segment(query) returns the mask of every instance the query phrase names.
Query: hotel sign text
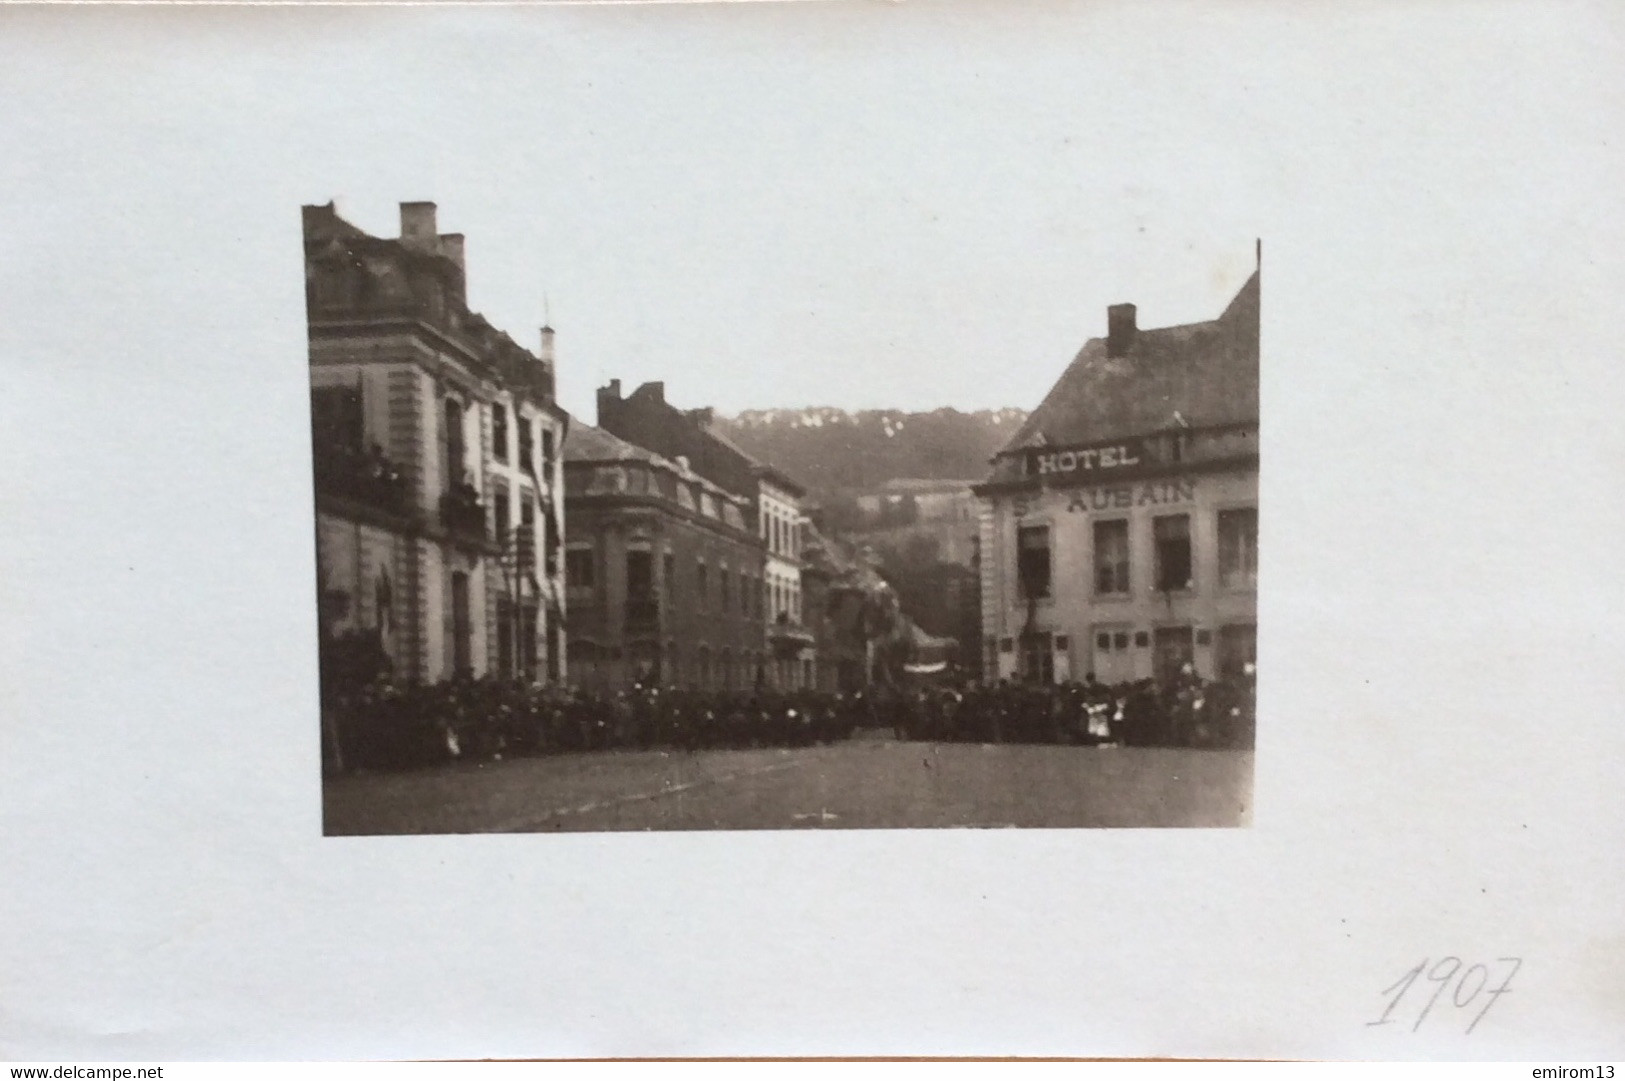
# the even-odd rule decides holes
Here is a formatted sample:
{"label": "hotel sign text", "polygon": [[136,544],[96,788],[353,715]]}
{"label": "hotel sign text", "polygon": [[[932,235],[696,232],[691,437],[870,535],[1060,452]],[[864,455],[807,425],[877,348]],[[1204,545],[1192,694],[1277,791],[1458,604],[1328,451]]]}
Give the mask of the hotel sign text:
{"label": "hotel sign text", "polygon": [[1142,464],[1143,446],[1136,442],[1131,442],[1051,451],[1034,452],[1029,463],[1029,475],[1062,475],[1083,472],[1103,472],[1133,467]]}

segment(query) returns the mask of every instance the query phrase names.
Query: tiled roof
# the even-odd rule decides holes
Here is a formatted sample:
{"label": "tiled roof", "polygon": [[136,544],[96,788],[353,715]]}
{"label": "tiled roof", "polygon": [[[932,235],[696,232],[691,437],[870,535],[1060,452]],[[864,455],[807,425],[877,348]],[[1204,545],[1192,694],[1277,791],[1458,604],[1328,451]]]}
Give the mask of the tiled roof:
{"label": "tiled roof", "polygon": [[1108,358],[1105,339],[1090,339],[1000,455],[1041,443],[1058,446],[1100,442],[1182,426],[1200,428],[1258,421],[1259,410],[1259,325],[1260,281],[1256,270],[1218,318],[1207,322],[1138,331],[1125,356]]}

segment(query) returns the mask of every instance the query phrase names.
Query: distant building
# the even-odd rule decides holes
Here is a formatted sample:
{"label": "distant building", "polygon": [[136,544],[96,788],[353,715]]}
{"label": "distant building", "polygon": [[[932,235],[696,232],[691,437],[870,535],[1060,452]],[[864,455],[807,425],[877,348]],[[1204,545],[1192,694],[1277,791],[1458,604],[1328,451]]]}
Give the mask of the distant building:
{"label": "distant building", "polygon": [[1049,682],[1083,678],[1091,670],[1102,682],[1170,677],[1187,661],[1208,678],[1234,671],[1255,658],[1258,524],[1260,280],[1256,272],[1215,321],[1157,329],[1138,329],[1133,304],[1109,307],[1107,337],[1089,341],[994,462],[992,474],[981,486],[981,584],[986,677]]}
{"label": "distant building", "polygon": [[900,551],[919,550],[920,539],[928,537],[934,546],[936,560],[969,568],[974,567],[980,530],[980,511],[974,481],[899,478],[886,482],[879,491],[859,495],[855,501],[864,519],[861,528],[851,531],[875,546]]}
{"label": "distant building", "polygon": [[766,552],[749,520],[751,501],[699,475],[683,459],[671,460],[603,430],[576,423],[565,446],[566,499],[572,530],[566,545],[571,673],[575,683],[599,691],[613,691],[638,683],[712,690],[748,690],[756,685],[765,667],[763,584]]}
{"label": "distant building", "polygon": [[377,641],[398,680],[432,682],[459,674],[557,682],[564,674],[562,566],[559,553],[564,524],[560,456],[567,417],[554,400],[553,330],[543,327],[538,353],[529,353],[466,306],[463,236],[437,233],[434,203],[402,203],[400,238],[374,238],[340,217],[331,203],[303,208],[319,587],[323,641],[362,637]]}
{"label": "distant building", "polygon": [[888,509],[907,504],[914,508],[913,517],[920,522],[940,522],[955,521],[973,523],[979,518],[976,495],[972,492],[978,481],[972,480],[897,478],[884,482],[879,491],[859,495],[855,501],[866,516],[879,518]]}
{"label": "distant building", "polygon": [[789,690],[809,686],[816,680],[816,638],[803,622],[802,587],[802,533],[804,516],[799,503],[807,493],[795,480],[750,456],[713,428],[711,409],[680,410],[666,401],[663,382],[647,382],[623,398],[619,380],[613,380],[597,394],[598,424],[607,432],[673,460],[682,460],[695,472],[729,493],[746,498],[751,503],[750,522],[768,551],[761,587],[763,607],[767,615],[763,641],[768,654],[763,678],[770,688]]}
{"label": "distant building", "polygon": [[809,523],[804,530],[804,565],[802,573],[805,625],[814,637],[815,670],[811,686],[827,693],[854,693],[870,686],[873,675],[873,643],[892,630],[899,614],[895,593],[871,568],[848,552],[840,541],[825,536]]}

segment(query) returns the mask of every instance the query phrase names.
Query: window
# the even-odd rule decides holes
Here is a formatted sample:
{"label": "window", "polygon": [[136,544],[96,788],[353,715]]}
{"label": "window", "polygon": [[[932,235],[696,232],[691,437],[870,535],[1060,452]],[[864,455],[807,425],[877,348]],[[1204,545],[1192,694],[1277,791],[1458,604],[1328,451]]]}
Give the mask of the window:
{"label": "window", "polygon": [[595,562],[593,550],[589,547],[572,547],[566,550],[566,580],[570,588],[589,589],[595,587]]}
{"label": "window", "polygon": [[342,386],[320,387],[312,390],[312,425],[315,441],[324,451],[338,449],[359,455],[363,449],[363,405],[360,385],[354,387]]}
{"label": "window", "polygon": [[1124,519],[1097,521],[1093,525],[1095,588],[1096,594],[1127,594],[1130,590],[1128,521]]}
{"label": "window", "polygon": [[497,402],[493,407],[493,450],[494,456],[497,460],[506,462],[509,457],[508,440],[509,418],[509,406],[504,402]]}
{"label": "window", "polygon": [[544,480],[551,483],[555,457],[553,432],[549,429],[542,432],[542,452],[544,476]]}
{"label": "window", "polygon": [[627,595],[630,601],[635,602],[647,600],[653,596],[652,563],[651,553],[646,550],[631,550],[626,553]]}
{"label": "window", "polygon": [[1239,508],[1220,511],[1218,515],[1218,542],[1221,585],[1225,588],[1240,589],[1254,589],[1257,583],[1257,508]]}
{"label": "window", "polygon": [[720,586],[720,608],[725,614],[732,606],[732,573],[724,566],[719,572]]}
{"label": "window", "polygon": [[510,526],[510,505],[508,493],[503,487],[494,487],[492,497],[494,516],[495,536],[499,545],[505,548],[508,543]]}
{"label": "window", "polygon": [[755,593],[755,585],[753,577],[742,572],[740,594],[740,615],[747,617],[751,616],[752,598]]}
{"label": "window", "polygon": [[1113,645],[1115,649],[1119,651],[1126,650],[1129,646],[1129,634],[1126,632],[1115,632],[1113,636]]}
{"label": "window", "polygon": [[1193,585],[1189,515],[1170,515],[1153,518],[1156,559],[1156,588],[1163,592],[1190,590]]}
{"label": "window", "polygon": [[1101,651],[1109,651],[1112,647],[1112,634],[1109,632],[1099,632],[1096,636],[1096,648]]}
{"label": "window", "polygon": [[667,552],[663,554],[662,565],[662,576],[663,588],[668,601],[672,599],[676,584],[675,559],[673,553]]}
{"label": "window", "polygon": [[452,616],[452,669],[455,674],[466,674],[471,672],[472,643],[472,625],[470,607],[469,575],[461,571],[451,574]]}
{"label": "window", "polygon": [[532,426],[529,421],[521,416],[518,426],[518,464],[520,469],[528,473],[533,470],[533,437]]}
{"label": "window", "polygon": [[465,478],[465,456],[462,406],[456,399],[446,398],[444,405],[444,416],[447,480],[448,487],[461,483]]}
{"label": "window", "polygon": [[527,495],[521,502],[520,526],[516,538],[516,554],[520,571],[527,574],[533,570],[535,563],[535,524],[534,505]]}
{"label": "window", "polygon": [[1029,599],[1037,599],[1050,597],[1050,569],[1049,526],[1030,526],[1018,528],[1018,576],[1022,597]]}
{"label": "window", "polygon": [[696,607],[703,612],[707,606],[709,583],[709,571],[707,565],[702,561],[697,564],[696,581]]}

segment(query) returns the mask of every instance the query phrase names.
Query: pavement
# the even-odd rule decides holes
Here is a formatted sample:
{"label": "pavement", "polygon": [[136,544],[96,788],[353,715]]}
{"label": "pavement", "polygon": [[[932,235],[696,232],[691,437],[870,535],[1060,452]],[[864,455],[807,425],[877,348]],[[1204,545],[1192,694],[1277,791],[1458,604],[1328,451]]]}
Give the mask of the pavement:
{"label": "pavement", "polygon": [[825,828],[1042,827],[1229,827],[1250,825],[1253,757],[1250,751],[907,742],[858,738],[830,746],[790,749],[600,752],[453,765],[404,773],[351,775],[323,780],[324,833],[334,835],[633,830],[715,830]]}

